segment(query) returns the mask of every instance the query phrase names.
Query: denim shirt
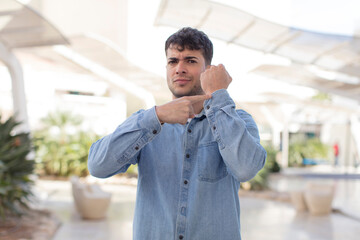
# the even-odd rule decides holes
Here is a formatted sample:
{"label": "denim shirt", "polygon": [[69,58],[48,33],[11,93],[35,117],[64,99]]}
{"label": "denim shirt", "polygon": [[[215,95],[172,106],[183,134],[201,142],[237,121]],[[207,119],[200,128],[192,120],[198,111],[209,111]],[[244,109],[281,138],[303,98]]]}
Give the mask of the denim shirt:
{"label": "denim shirt", "polygon": [[155,111],[155,107],[148,110],[141,110],[130,117],[111,134],[99,140],[93,144],[90,150],[88,162],[89,171],[94,177],[105,178],[121,172],[125,172],[131,164],[138,164],[138,177],[137,194],[133,230],[133,239],[138,240],[161,240],[180,239],[203,240],[240,240],[240,209],[238,191],[240,186],[240,182],[250,180],[263,167],[266,157],[266,152],[260,144],[258,129],[251,116],[243,110],[235,110],[235,104],[225,89],[214,92],[212,98],[204,101],[204,110],[185,125],[177,124],[160,124]]}

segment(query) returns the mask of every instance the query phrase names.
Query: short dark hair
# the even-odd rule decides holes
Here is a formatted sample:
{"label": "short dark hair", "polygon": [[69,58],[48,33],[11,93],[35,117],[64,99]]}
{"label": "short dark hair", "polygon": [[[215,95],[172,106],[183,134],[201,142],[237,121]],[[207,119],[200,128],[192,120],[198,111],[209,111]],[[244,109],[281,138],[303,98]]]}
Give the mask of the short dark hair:
{"label": "short dark hair", "polygon": [[185,49],[192,50],[201,50],[203,56],[205,60],[206,65],[210,65],[212,60],[213,54],[213,44],[205,33],[196,29],[189,27],[184,27],[173,34],[166,40],[165,45],[165,54],[167,50],[171,45],[177,45],[177,50],[182,51]]}

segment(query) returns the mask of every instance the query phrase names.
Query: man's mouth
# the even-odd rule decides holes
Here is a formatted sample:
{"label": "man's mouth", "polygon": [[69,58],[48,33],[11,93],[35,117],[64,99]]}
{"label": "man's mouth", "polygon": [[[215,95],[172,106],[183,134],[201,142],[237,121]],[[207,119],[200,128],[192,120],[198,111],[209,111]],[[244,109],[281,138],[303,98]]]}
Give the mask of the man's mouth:
{"label": "man's mouth", "polygon": [[180,79],[176,79],[175,78],[174,83],[182,84],[185,84],[189,82],[190,82],[190,80],[185,78],[178,78]]}

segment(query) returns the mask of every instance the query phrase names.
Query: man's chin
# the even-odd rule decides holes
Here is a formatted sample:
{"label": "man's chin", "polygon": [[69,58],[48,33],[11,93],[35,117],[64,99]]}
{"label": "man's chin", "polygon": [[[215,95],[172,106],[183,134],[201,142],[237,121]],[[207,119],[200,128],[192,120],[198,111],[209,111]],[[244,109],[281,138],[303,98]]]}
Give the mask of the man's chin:
{"label": "man's chin", "polygon": [[172,93],[174,98],[179,98],[183,97],[188,96],[203,95],[205,93],[202,91],[203,90],[197,89],[199,91],[193,91],[196,89],[189,90],[181,89],[171,90],[170,88],[170,90]]}
{"label": "man's chin", "polygon": [[204,93],[197,93],[199,94],[195,93],[189,92],[191,93],[187,93],[179,94],[180,93],[174,94],[173,92],[173,97],[175,98],[179,98],[189,96],[204,95]]}
{"label": "man's chin", "polygon": [[173,92],[173,97],[175,98],[179,98],[187,96],[192,96],[189,94],[180,94],[178,93],[174,94]]}
{"label": "man's chin", "polygon": [[189,96],[191,94],[190,91],[183,91],[173,90],[171,91],[175,99],[176,98],[180,98],[185,96]]}

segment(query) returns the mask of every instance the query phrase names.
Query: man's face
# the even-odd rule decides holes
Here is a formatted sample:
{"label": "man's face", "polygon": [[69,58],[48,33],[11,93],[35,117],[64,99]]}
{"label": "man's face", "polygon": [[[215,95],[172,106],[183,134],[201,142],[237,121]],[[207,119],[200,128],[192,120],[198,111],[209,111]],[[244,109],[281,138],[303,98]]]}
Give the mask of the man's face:
{"label": "man's face", "polygon": [[167,62],[167,80],[168,86],[173,95],[173,98],[179,98],[185,96],[202,95],[204,93],[201,87],[200,78],[200,74],[205,71],[206,67],[205,60],[202,54],[201,50],[189,50],[185,48],[182,52],[178,51],[176,45],[170,45],[166,52]]}

